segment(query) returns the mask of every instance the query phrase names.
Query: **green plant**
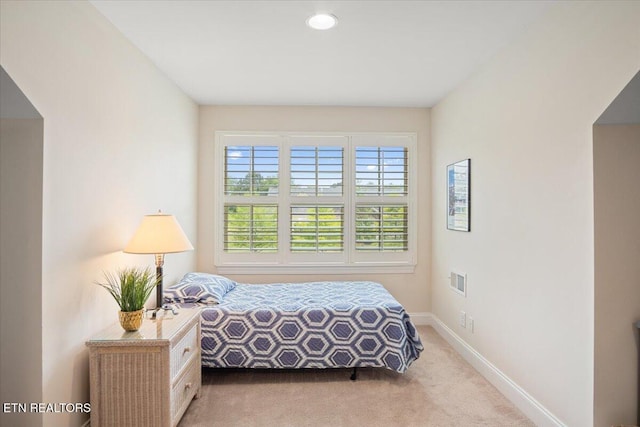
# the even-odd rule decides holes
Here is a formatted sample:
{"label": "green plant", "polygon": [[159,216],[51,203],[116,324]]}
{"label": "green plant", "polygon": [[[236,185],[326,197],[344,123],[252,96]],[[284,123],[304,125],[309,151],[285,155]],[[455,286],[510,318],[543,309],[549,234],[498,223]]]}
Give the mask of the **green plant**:
{"label": "green plant", "polygon": [[96,282],[96,284],[106,289],[113,297],[123,312],[137,311],[143,308],[145,303],[158,282],[155,274],[149,268],[131,267],[117,270],[115,273],[104,272],[106,282]]}

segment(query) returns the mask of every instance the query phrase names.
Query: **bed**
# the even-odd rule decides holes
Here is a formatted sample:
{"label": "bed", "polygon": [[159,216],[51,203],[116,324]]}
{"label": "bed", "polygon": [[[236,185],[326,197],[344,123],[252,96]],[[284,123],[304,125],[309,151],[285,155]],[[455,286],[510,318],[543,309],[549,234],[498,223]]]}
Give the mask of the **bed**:
{"label": "bed", "polygon": [[342,368],[381,367],[404,373],[424,348],[414,325],[404,309],[381,284],[368,281],[331,281],[302,283],[240,284],[223,277],[204,273],[189,273],[176,285],[165,290],[165,301],[183,306],[202,305],[202,363],[204,367],[265,368]]}

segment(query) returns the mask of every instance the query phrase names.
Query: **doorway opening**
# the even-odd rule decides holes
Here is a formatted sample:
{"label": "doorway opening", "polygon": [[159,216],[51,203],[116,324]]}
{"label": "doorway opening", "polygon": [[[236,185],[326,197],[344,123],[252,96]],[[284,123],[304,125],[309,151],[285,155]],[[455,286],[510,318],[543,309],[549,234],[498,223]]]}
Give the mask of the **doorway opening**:
{"label": "doorway opening", "polygon": [[640,422],[638,411],[639,394],[638,349],[638,333],[635,323],[640,321],[640,204],[640,71],[616,98],[595,123],[593,129],[595,282],[594,295],[595,322],[594,331],[594,425],[635,425]]}
{"label": "doorway opening", "polygon": [[[0,374],[0,402],[42,402],[42,229],[43,207],[43,147],[44,121],[42,117],[4,69],[0,67],[0,273]],[[41,426],[43,417],[37,413],[15,413],[2,413],[2,424],[17,426]]]}

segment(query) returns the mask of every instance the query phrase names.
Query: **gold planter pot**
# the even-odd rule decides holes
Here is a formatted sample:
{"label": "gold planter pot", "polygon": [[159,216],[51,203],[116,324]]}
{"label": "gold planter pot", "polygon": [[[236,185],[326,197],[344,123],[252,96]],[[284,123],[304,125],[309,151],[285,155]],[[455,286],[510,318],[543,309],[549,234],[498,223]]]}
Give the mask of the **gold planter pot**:
{"label": "gold planter pot", "polygon": [[137,331],[140,327],[142,323],[144,315],[144,310],[142,309],[140,310],[131,312],[127,312],[119,311],[119,317],[120,323],[124,330],[129,331]]}

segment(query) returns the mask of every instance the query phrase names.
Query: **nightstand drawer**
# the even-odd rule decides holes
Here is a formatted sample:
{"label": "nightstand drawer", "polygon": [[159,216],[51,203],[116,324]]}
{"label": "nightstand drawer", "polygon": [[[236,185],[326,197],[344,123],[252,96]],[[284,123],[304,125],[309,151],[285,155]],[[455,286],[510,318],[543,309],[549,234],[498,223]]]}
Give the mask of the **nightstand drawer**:
{"label": "nightstand drawer", "polygon": [[171,350],[170,363],[171,369],[170,373],[172,381],[176,377],[182,368],[190,359],[194,354],[198,353],[199,348],[198,343],[198,323],[193,323],[190,328],[186,333]]}
{"label": "nightstand drawer", "polygon": [[194,358],[189,364],[188,366],[171,390],[171,418],[181,417],[188,406],[191,400],[199,390],[201,382],[201,367],[198,359]]}

